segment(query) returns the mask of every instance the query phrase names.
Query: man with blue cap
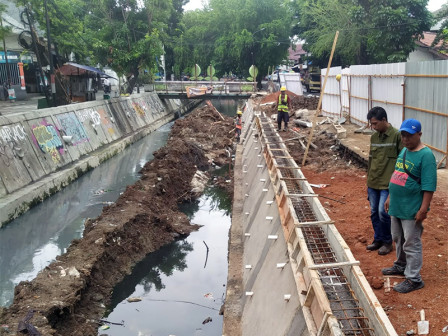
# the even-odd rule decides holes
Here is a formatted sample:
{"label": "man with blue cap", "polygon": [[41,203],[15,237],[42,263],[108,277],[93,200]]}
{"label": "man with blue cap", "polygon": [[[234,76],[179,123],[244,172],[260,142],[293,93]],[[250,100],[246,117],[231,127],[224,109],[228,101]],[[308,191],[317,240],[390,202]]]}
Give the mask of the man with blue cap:
{"label": "man with blue cap", "polygon": [[423,231],[423,222],[427,217],[431,200],[436,189],[437,181],[436,163],[435,158],[431,150],[421,142],[421,123],[415,119],[406,119],[400,127],[402,142],[405,147],[401,152],[397,160],[394,171],[389,184],[389,199],[385,202],[385,207],[391,217],[391,230],[393,239],[396,244],[396,254],[397,258],[393,266],[382,270],[383,275],[404,275],[406,279],[392,288],[396,291],[402,293],[407,293],[425,287],[420,274],[423,260],[421,236]]}

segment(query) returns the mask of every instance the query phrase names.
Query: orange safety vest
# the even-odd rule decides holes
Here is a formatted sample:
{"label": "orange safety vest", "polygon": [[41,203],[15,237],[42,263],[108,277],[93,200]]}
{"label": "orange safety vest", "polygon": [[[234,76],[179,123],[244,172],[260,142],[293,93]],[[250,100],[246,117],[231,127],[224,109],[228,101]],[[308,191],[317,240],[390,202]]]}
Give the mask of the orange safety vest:
{"label": "orange safety vest", "polygon": [[242,129],[242,122],[241,118],[237,118],[235,122],[235,124],[236,128],[241,129]]}

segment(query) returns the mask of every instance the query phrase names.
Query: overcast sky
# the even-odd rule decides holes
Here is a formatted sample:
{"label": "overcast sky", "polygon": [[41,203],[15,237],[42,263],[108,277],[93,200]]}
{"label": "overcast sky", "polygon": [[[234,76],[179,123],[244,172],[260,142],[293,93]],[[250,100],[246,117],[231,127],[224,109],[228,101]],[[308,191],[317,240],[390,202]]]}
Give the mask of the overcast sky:
{"label": "overcast sky", "polygon": [[[429,0],[428,4],[428,8],[430,11],[434,11],[438,9],[445,3],[447,3],[448,0]],[[185,10],[191,10],[199,8],[202,8],[202,1],[204,0],[190,0],[190,2],[185,6],[184,7]]]}

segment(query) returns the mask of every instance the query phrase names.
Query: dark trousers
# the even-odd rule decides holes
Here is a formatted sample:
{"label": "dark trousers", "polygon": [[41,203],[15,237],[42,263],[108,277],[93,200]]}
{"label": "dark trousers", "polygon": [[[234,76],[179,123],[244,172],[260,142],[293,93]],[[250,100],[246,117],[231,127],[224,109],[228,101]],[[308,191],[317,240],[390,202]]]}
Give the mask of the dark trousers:
{"label": "dark trousers", "polygon": [[282,111],[278,111],[277,119],[278,127],[279,131],[281,129],[282,119],[284,122],[284,128],[286,129],[288,125],[289,117],[289,113],[287,112]]}

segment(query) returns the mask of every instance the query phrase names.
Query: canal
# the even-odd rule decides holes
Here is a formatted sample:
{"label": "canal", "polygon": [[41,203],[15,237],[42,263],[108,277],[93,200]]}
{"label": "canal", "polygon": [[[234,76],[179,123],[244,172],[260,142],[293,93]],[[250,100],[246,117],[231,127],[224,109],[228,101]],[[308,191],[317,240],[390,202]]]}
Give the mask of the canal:
{"label": "canal", "polygon": [[[116,287],[105,319],[125,325],[106,325],[98,334],[108,335],[221,335],[222,318],[218,313],[223,301],[227,276],[227,245],[230,222],[230,204],[217,188],[209,187],[204,195],[197,202],[182,206],[182,210],[188,214],[192,223],[203,225],[199,231],[192,234],[185,240],[175,242],[148,256],[135,267],[132,274]],[[12,303],[14,288],[20,281],[31,280],[45,267],[66,251],[71,241],[82,236],[84,220],[98,216],[104,206],[116,200],[126,187],[138,180],[140,169],[153,158],[152,153],[164,145],[168,139],[172,122],[130,146],[124,151],[83,176],[55,195],[29,211],[0,230],[0,306],[8,306]],[[221,113],[233,116],[241,101],[219,100],[212,102]],[[135,303],[128,303],[128,297],[139,297],[142,301]]]}

